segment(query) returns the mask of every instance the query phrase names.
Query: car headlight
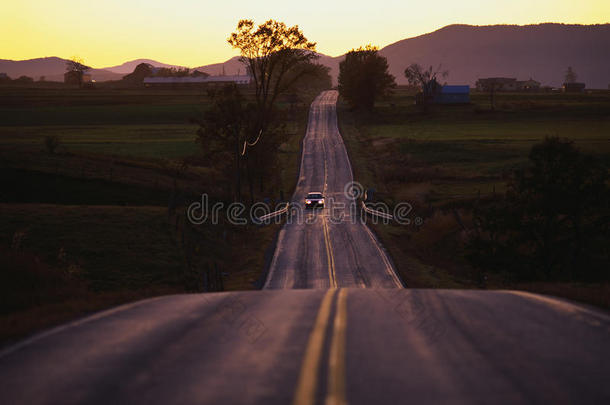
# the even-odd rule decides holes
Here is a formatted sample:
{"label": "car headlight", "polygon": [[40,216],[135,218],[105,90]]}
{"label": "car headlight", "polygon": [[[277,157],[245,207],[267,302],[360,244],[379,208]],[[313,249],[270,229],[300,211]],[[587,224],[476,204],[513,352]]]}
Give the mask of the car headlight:
{"label": "car headlight", "polygon": [[306,204],[311,204],[311,200],[306,200]]}
{"label": "car headlight", "polygon": [[325,200],[324,202],[324,199],[321,199],[320,202],[320,204],[324,204]]}

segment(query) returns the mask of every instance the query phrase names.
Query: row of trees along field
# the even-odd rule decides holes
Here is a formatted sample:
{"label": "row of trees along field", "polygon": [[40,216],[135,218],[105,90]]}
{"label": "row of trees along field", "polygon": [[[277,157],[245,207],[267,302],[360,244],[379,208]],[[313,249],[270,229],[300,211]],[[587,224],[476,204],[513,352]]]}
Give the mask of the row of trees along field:
{"label": "row of trees along field", "polygon": [[257,26],[250,20],[241,20],[228,39],[229,44],[240,51],[241,61],[246,65],[253,82],[253,95],[242,94],[237,85],[229,85],[211,92],[212,104],[202,117],[195,120],[199,125],[198,140],[203,149],[204,159],[211,166],[221,169],[228,184],[232,184],[232,196],[235,201],[241,201],[243,184],[247,184],[251,203],[254,199],[254,190],[257,185],[261,191],[265,189],[265,179],[276,176],[281,169],[278,162],[278,148],[285,139],[286,112],[277,107],[282,96],[291,101],[294,95],[305,89],[316,92],[332,87],[328,68],[315,62],[318,57],[315,50],[316,44],[308,40],[298,26],[287,27],[284,23],[271,20]]}

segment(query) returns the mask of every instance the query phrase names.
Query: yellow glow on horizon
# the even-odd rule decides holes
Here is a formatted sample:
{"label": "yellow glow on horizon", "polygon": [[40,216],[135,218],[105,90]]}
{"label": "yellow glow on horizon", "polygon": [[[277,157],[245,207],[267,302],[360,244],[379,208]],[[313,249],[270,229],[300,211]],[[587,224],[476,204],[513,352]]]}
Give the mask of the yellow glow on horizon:
{"label": "yellow glow on horizon", "polygon": [[434,31],[447,25],[459,23],[477,25],[506,24],[532,24],[546,22],[585,24],[610,23],[610,0],[585,0],[578,2],[563,0],[544,0],[536,1],[514,0],[501,5],[479,0],[439,0],[432,4],[399,0],[379,2],[311,0],[307,3],[271,0],[262,2],[226,0],[222,1],[175,0],[171,2],[156,0],[108,0],[96,3],[79,0],[19,0],[4,4],[0,18],[0,59],[26,59],[48,56],[68,57],[79,54],[88,65],[99,68],[111,66],[139,58],[155,59],[161,62],[192,67],[225,61],[238,53],[225,42],[240,18],[252,18],[258,23],[272,17],[290,25],[298,24],[310,40],[317,42],[317,51],[334,57],[361,45],[371,43],[381,47],[400,40]]}

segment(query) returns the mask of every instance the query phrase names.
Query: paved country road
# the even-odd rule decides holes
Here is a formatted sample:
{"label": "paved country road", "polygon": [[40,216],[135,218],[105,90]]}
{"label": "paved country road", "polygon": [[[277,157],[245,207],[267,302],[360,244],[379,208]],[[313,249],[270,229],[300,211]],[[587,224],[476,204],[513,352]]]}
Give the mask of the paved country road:
{"label": "paved country road", "polygon": [[[325,91],[311,105],[307,132],[304,139],[300,175],[292,201],[294,213],[279,233],[276,250],[270,267],[265,289],[288,288],[370,287],[377,288],[390,288],[403,287],[389,259],[371,231],[360,221],[353,196],[348,192],[353,181],[351,165],[337,125],[336,103],[338,91]],[[327,203],[324,210],[303,210],[306,193],[315,191],[322,192]]]}
{"label": "paved country road", "polygon": [[132,304],[59,328],[0,354],[0,402],[4,404],[119,404],[124,403],[171,404],[290,404],[330,404],[479,403],[610,404],[610,318],[605,314],[551,298],[523,293],[444,290],[373,289],[302,289],[168,296]]}
{"label": "paved country road", "polygon": [[[610,396],[610,316],[604,312],[549,297],[520,292],[463,290],[425,290],[394,288],[400,285],[386,256],[365,227],[357,223],[332,223],[324,211],[312,214],[318,221],[284,226],[264,291],[176,295],[149,299],[106,311],[37,335],[0,352],[0,404],[291,404],[500,404],[609,404]],[[312,187],[350,203],[340,190],[344,181],[351,180],[349,161],[336,128],[335,93],[327,91],[313,103],[303,158],[303,168],[295,201]]]}

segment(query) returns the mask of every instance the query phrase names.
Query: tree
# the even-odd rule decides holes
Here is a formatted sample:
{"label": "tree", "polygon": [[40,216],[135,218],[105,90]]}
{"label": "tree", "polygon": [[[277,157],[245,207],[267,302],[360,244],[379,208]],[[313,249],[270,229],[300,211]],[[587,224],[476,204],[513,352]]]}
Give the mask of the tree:
{"label": "tree", "polygon": [[52,135],[48,135],[44,137],[44,144],[46,149],[49,154],[54,154],[55,151],[60,144],[60,140],[58,136]]}
{"label": "tree", "polygon": [[424,112],[428,112],[428,107],[432,102],[435,94],[438,90],[439,84],[437,78],[439,76],[443,78],[448,77],[448,70],[441,70],[440,64],[436,69],[432,66],[425,70],[421,65],[414,63],[405,69],[404,73],[410,85],[416,86],[421,89],[420,104]]}
{"label": "tree", "polygon": [[267,21],[255,27],[253,20],[239,20],[236,30],[227,40],[229,44],[240,51],[242,63],[246,65],[248,71],[251,76],[255,90],[255,98],[257,110],[256,123],[248,139],[252,142],[268,129],[273,117],[274,106],[278,96],[288,91],[294,83],[312,72],[306,69],[289,76],[290,71],[300,64],[311,62],[319,57],[315,52],[315,43],[309,41],[304,35],[298,26],[287,27],[285,23],[272,20]]}
{"label": "tree", "polygon": [[286,77],[289,82],[293,84],[287,88],[285,94],[303,93],[307,93],[314,96],[318,94],[322,91],[332,87],[332,79],[330,75],[330,68],[324,65],[310,62],[303,62],[296,65],[288,71]]}
{"label": "tree", "polygon": [[212,166],[224,168],[226,172],[233,171],[234,191],[234,197],[235,201],[241,201],[241,186],[242,156],[245,149],[249,127],[251,123],[251,108],[244,104],[244,100],[235,84],[228,84],[220,89],[210,93],[212,100],[211,106],[204,114],[201,120],[194,120],[200,125],[197,132],[198,140],[204,151],[204,157]]}
{"label": "tree", "polygon": [[190,75],[190,69],[185,67],[186,68],[166,67],[162,67],[157,69],[153,76],[158,77],[186,77]]}
{"label": "tree", "polygon": [[610,205],[607,168],[597,160],[578,151],[570,141],[552,137],[532,147],[529,157],[530,167],[517,171],[509,183],[507,192],[504,198],[481,210],[476,216],[478,235],[473,241],[474,252],[473,259],[485,268],[507,270],[522,279],[606,280],[610,279],[607,267],[610,256],[607,247],[610,242]]}
{"label": "tree", "polygon": [[338,88],[341,95],[354,109],[362,109],[368,111],[372,111],[377,98],[387,95],[391,89],[396,86],[395,79],[388,71],[389,66],[386,58],[378,54],[378,48],[370,45],[349,51],[339,66]]}
{"label": "tree", "polygon": [[33,83],[34,79],[28,76],[23,75],[13,81],[16,83],[21,84],[29,84]]}
{"label": "tree", "polygon": [[[316,97],[321,91],[332,88],[332,80],[329,67],[316,63],[306,62],[296,66],[288,72],[288,77],[295,75],[301,76],[301,79],[295,81],[293,85],[287,90],[286,94],[282,96],[282,101],[290,103],[290,114],[297,112],[297,106],[301,100]],[[305,69],[307,74],[302,74]]]}
{"label": "tree", "polygon": [[146,77],[152,76],[153,72],[153,66],[147,63],[139,63],[135,68],[133,72],[124,76],[123,79],[125,81],[135,83],[142,83]]}
{"label": "tree", "polygon": [[77,79],[79,85],[82,85],[83,79],[83,73],[92,68],[85,65],[83,59],[79,57],[75,56],[66,62],[66,71],[69,72],[73,72],[73,73]]}
{"label": "tree", "polygon": [[577,80],[577,75],[570,65],[567,70],[565,75],[565,79],[564,82],[567,83],[575,83]]}

